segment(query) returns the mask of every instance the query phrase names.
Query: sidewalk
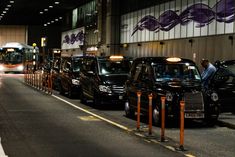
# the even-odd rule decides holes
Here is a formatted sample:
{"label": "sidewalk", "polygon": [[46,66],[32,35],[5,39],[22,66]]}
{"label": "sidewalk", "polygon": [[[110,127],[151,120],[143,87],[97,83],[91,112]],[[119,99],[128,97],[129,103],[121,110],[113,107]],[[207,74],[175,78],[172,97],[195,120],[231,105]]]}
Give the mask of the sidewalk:
{"label": "sidewalk", "polygon": [[225,126],[232,129],[235,129],[235,114],[229,113],[221,113],[218,119],[218,125],[223,126]]}

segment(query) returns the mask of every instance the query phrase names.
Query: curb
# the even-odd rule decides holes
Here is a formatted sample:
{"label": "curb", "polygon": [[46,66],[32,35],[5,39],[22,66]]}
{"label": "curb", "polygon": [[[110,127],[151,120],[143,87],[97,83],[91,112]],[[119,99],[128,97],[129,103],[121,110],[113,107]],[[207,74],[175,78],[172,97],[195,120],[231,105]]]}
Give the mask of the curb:
{"label": "curb", "polygon": [[223,127],[227,127],[231,129],[235,129],[235,124],[234,124],[220,120],[218,120],[217,123],[218,125]]}

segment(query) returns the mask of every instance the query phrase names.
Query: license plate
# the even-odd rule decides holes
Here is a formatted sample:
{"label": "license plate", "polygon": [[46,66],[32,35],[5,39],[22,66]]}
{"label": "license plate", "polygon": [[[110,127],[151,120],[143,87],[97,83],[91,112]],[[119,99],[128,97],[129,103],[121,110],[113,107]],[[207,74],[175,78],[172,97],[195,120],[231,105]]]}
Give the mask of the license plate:
{"label": "license plate", "polygon": [[185,113],[185,118],[204,118],[204,113]]}
{"label": "license plate", "polygon": [[119,96],[119,100],[122,100],[123,98],[123,96]]}

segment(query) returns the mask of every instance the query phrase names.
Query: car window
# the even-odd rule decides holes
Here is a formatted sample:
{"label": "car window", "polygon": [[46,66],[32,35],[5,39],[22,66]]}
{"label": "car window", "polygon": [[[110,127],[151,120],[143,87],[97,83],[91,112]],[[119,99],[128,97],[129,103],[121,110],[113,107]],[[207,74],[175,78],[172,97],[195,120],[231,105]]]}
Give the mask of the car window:
{"label": "car window", "polygon": [[235,65],[228,65],[230,66],[226,66],[226,68],[229,72],[230,74],[235,75]]}
{"label": "car window", "polygon": [[235,82],[234,76],[231,75],[231,71],[229,69],[225,68],[220,68],[215,74],[214,78],[213,78],[215,82],[220,83],[230,83]]}
{"label": "car window", "polygon": [[73,62],[73,66],[72,67],[74,72],[80,72],[80,71],[82,64],[82,60],[80,59],[75,60]]}
{"label": "car window", "polygon": [[138,64],[135,69],[134,80],[136,81],[140,79],[141,79],[141,78],[142,64]]}

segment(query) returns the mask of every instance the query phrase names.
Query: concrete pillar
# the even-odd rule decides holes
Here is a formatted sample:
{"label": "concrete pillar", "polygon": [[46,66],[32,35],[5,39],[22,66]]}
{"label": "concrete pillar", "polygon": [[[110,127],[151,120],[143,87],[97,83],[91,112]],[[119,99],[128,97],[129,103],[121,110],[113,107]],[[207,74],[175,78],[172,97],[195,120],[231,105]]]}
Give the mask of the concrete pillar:
{"label": "concrete pillar", "polygon": [[100,50],[102,54],[104,51],[105,55],[108,55],[119,54],[120,52],[120,0],[98,0],[98,13],[98,27],[99,33],[98,40],[100,40],[101,45],[99,50]]}

